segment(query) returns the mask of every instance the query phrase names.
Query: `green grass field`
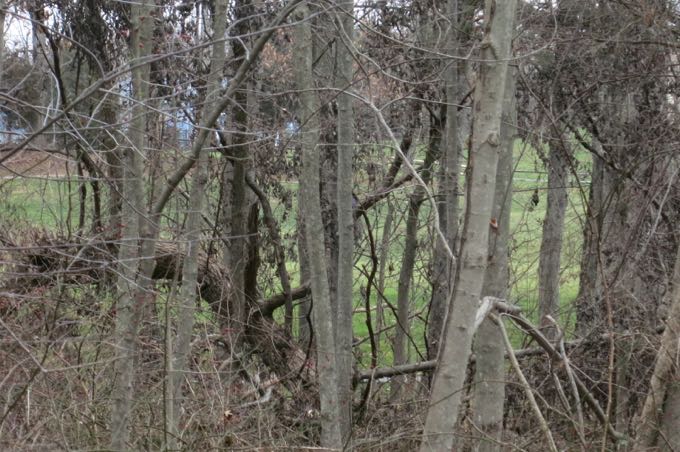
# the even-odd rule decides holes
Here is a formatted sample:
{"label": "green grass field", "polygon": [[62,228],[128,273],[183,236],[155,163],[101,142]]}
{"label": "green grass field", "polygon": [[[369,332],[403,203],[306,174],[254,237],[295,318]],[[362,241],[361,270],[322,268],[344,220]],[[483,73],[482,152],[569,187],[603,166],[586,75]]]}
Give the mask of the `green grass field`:
{"label": "green grass field", "polygon": [[[538,258],[543,219],[547,202],[547,173],[537,151],[517,140],[515,148],[515,167],[511,221],[511,300],[521,306],[529,317],[536,320]],[[0,184],[0,213],[6,224],[44,227],[51,230],[71,232],[77,224],[79,211],[77,182],[66,179],[43,180],[38,178],[5,179]],[[577,154],[576,176],[571,176],[562,257],[560,298],[563,309],[560,321],[567,331],[573,330],[574,315],[571,307],[578,291],[578,275],[582,236],[585,199],[588,191],[587,179],[590,165],[589,155],[584,152]],[[424,341],[424,324],[430,289],[425,268],[431,252],[431,234],[427,223],[432,221],[431,206],[425,201],[420,212],[419,256],[411,288],[412,316],[413,314],[411,358],[416,359],[425,354]],[[392,307],[396,309],[397,283],[403,251],[403,241],[398,239],[404,235],[407,198],[411,191],[411,187],[405,187],[392,193],[392,200],[396,207],[393,238],[386,267],[384,296],[387,301],[384,305],[385,323],[390,326],[395,323]],[[369,271],[371,262],[368,252],[367,235],[364,231],[358,250],[355,273],[355,306],[354,335],[359,341],[368,335],[363,297],[366,283],[365,273]],[[283,236],[294,237],[296,226],[295,213],[298,209],[294,195],[292,207],[274,203],[275,214],[280,218]],[[383,222],[387,207],[384,201],[369,213],[376,245],[380,246],[383,230]],[[394,333],[392,328],[381,335],[381,351],[380,362],[384,364],[391,362],[391,339]],[[298,265],[292,260],[287,267],[294,281],[298,281]],[[368,341],[364,341],[359,351],[366,363],[370,354]],[[378,296],[373,289],[371,315],[375,323]],[[540,202],[534,208],[530,198],[537,189]],[[264,295],[281,290],[274,281]],[[293,192],[297,189],[297,182],[286,182],[285,187]],[[518,333],[512,335],[517,346],[521,345]],[[278,281],[269,276],[267,280]]]}

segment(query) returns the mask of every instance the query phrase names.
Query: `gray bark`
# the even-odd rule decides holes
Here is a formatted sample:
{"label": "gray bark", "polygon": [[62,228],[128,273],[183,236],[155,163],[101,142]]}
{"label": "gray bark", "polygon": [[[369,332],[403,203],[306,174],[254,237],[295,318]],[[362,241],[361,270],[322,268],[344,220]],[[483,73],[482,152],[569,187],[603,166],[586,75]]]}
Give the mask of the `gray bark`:
{"label": "gray bark", "polygon": [[[497,219],[497,229],[492,229],[489,238],[488,266],[485,275],[482,296],[491,296],[501,299],[507,299],[509,279],[508,265],[509,257],[510,217],[512,200],[513,152],[517,120],[514,70],[509,68],[506,83],[501,130],[501,150],[497,169],[492,218]],[[474,352],[476,358],[473,392],[473,421],[477,428],[484,436],[474,445],[474,450],[482,452],[496,452],[501,450],[501,439],[503,423],[503,410],[505,394],[505,371],[504,352],[502,332],[497,324],[487,317],[482,323],[475,337]]]}
{"label": "gray bark", "polygon": [[[604,254],[621,255],[621,238],[625,236],[625,222],[626,202],[619,176],[598,156],[594,154],[588,205],[584,230],[584,240],[579,277],[579,291],[576,303],[576,330],[579,335],[584,336],[604,327],[603,306],[604,285],[601,277],[608,272],[610,267],[616,265],[612,260],[600,259]],[[593,139],[592,146],[601,156],[604,150],[597,139]],[[611,264],[602,267],[607,261]]]}
{"label": "gray bark", "polygon": [[662,450],[673,450],[680,442],[680,434],[678,426],[678,416],[680,412],[680,389],[678,385],[680,374],[678,359],[679,348],[678,339],[680,335],[680,250],[678,250],[674,268],[672,286],[671,305],[656,361],[654,370],[651,377],[650,388],[639,418],[637,435],[634,447],[634,451],[643,451],[658,447]]}
{"label": "gray bark", "polygon": [[[418,227],[419,211],[426,197],[425,187],[418,184],[409,199],[404,242],[404,251],[402,256],[397,294],[397,323],[394,342],[394,366],[402,365],[408,362],[408,348],[410,333],[410,292],[418,242]],[[422,182],[428,185],[432,177],[432,167],[439,152],[441,136],[438,124],[433,124],[430,131],[430,139],[421,174]],[[395,378],[392,382],[391,398],[395,400],[400,396],[403,378]]]}
{"label": "gray bark", "polygon": [[380,250],[378,276],[378,292],[376,302],[376,318],[375,331],[376,353],[378,356],[380,353],[380,349],[382,330],[384,326],[384,301],[382,298],[385,290],[386,266],[389,259],[390,253],[391,238],[394,218],[394,204],[387,197],[387,211],[383,226]]}
{"label": "gray bark", "polygon": [[7,5],[5,0],[0,0],[0,87],[2,87],[3,72],[5,68],[4,63],[4,51],[5,43],[4,39],[5,29],[5,24],[6,14],[5,9]]}
{"label": "gray bark", "polygon": [[[119,250],[120,274],[118,281],[118,297],[116,311],[115,335],[118,340],[116,351],[115,381],[112,395],[113,403],[111,414],[111,449],[116,451],[128,449],[129,427],[134,392],[135,358],[138,347],[138,334],[145,299],[138,297],[143,288],[138,286],[137,276],[140,264],[138,242],[142,234],[142,214],[145,210],[142,157],[146,142],[146,109],[145,102],[148,96],[149,65],[142,65],[132,70],[132,94],[135,101],[132,113],[132,121],[129,133],[130,147],[125,150],[125,162],[123,179],[125,200],[123,211],[126,221],[122,234],[123,240]],[[152,4],[151,0],[145,0],[132,6],[132,14],[131,49],[133,58],[141,58],[149,53],[153,20],[150,16]]]}
{"label": "gray bark", "polygon": [[678,364],[676,359],[675,368],[675,376],[668,383],[667,396],[664,407],[661,423],[661,437],[659,447],[661,452],[677,452],[678,445],[680,445],[680,417],[680,374],[677,369]]}
{"label": "gray bark", "polygon": [[[446,119],[443,138],[444,146],[440,175],[440,199],[438,206],[440,213],[440,228],[444,233],[451,250],[455,250],[458,231],[459,204],[458,199],[458,182],[460,145],[457,107],[459,76],[458,59],[451,58],[445,71]],[[455,262],[451,260],[445,250],[435,242],[434,253],[432,298],[429,311],[427,336],[428,346],[428,359],[435,359],[438,353],[444,321],[448,307],[449,295],[452,289],[453,276],[455,272]],[[447,16],[451,22],[444,51],[450,55],[456,55],[458,51],[458,38],[457,34],[459,7],[458,0],[448,0],[447,5]]]}
{"label": "gray bark", "polygon": [[[588,335],[596,320],[595,312],[600,292],[600,277],[598,259],[601,239],[604,235],[604,226],[605,204],[607,195],[606,180],[606,171],[604,162],[598,156],[593,156],[593,166],[591,174],[591,182],[589,192],[589,198],[584,228],[584,241],[580,265],[579,284],[579,291],[576,302],[577,333],[582,336]],[[596,141],[593,145],[601,149]]]}
{"label": "gray bark", "polygon": [[[177,335],[173,351],[171,325],[166,325],[168,364],[168,373],[166,387],[166,428],[169,435],[167,443],[170,450],[179,450],[179,424],[182,401],[182,384],[188,366],[194,322],[198,284],[200,245],[204,193],[208,175],[208,152],[202,152],[199,157],[188,203],[189,210],[186,222],[186,247],[182,270],[182,285],[180,293],[180,305],[178,313]],[[208,75],[206,97],[203,109],[205,115],[213,106],[213,101],[217,96],[221,88],[222,72],[226,57],[223,39],[226,27],[227,0],[215,1],[215,11],[213,19],[213,43],[210,74]]]}
{"label": "gray bark", "polygon": [[559,322],[560,265],[566,209],[568,200],[567,186],[568,182],[568,145],[565,137],[561,137],[560,143],[550,143],[550,147],[547,165],[548,175],[548,185],[547,206],[543,224],[541,244],[539,258],[539,296],[538,303],[540,324],[548,338],[553,338],[556,333],[555,327],[546,317],[551,316],[555,322]]}
{"label": "gray bark", "polygon": [[316,342],[317,362],[321,408],[321,446],[329,448],[341,449],[343,444],[341,430],[341,411],[338,398],[338,381],[334,327],[328,280],[324,241],[324,229],[321,217],[321,202],[319,192],[319,127],[317,94],[313,92],[312,51],[312,35],[307,4],[302,4],[295,15],[299,23],[296,27],[294,50],[295,60],[295,76],[300,95],[299,119],[302,125],[301,131],[303,154],[303,166],[301,186],[305,217],[305,233],[309,260],[313,305],[313,322]]}
{"label": "gray bark", "polygon": [[474,130],[468,168],[467,208],[453,302],[445,324],[444,340],[441,346],[424,429],[421,450],[449,451],[453,446],[462,393],[474,332],[472,328],[482,289],[488,254],[488,243],[498,158],[503,98],[516,7],[517,1],[497,2],[488,0],[485,9],[485,30],[482,46],[482,60],[479,77],[475,91],[474,113]]}
{"label": "gray bark", "polygon": [[[352,325],[353,299],[353,262],[354,240],[353,183],[353,173],[352,164],[354,152],[354,118],[352,104],[353,97],[347,93],[343,93],[338,96],[337,135],[337,149],[338,155],[337,182],[338,254],[337,312],[336,339],[338,374],[338,396],[342,414],[341,423],[342,438],[345,443],[350,436],[352,421],[352,391],[351,387],[353,358],[352,351],[353,330]],[[353,44],[353,0],[338,2],[337,23],[339,34],[337,45],[337,64],[339,73],[336,81],[338,89],[350,91],[353,74],[352,48]]]}
{"label": "gray bark", "polygon": [[[308,255],[305,240],[305,227],[304,222],[305,214],[303,208],[304,203],[300,192],[298,198],[298,208],[296,221],[298,233],[297,231],[298,257],[300,270],[299,285],[309,284],[310,279],[310,275]],[[309,342],[311,335],[310,325],[311,301],[309,295],[299,303],[298,312],[298,338],[300,342],[306,346]]]}
{"label": "gray bark", "polygon": [[[117,141],[114,137],[116,131],[112,129],[102,131],[101,145],[105,150],[105,156],[107,167],[107,174],[109,182],[108,228],[114,235],[120,230],[122,221],[121,217],[122,205],[123,201],[122,196],[122,187],[123,159],[120,150],[117,146]],[[111,97],[104,99],[104,101],[101,109],[98,113],[100,121],[104,124],[113,126],[117,122],[116,101]]]}
{"label": "gray bark", "polygon": [[[248,127],[248,100],[247,89],[240,89],[234,92],[232,112],[235,132],[233,135],[232,148],[233,161],[232,159],[233,173],[231,198],[231,257],[230,268],[233,284],[231,296],[232,300],[229,304],[232,309],[228,314],[230,323],[229,327],[237,334],[233,336],[236,340],[241,333],[246,321],[245,270],[247,263],[247,229],[248,207],[246,180],[246,175],[249,156],[247,131]],[[233,63],[236,69],[246,57],[245,37],[249,31],[249,17],[252,13],[251,1],[247,0],[240,0],[235,3],[236,23],[234,27],[234,34],[242,38],[232,40]]]}

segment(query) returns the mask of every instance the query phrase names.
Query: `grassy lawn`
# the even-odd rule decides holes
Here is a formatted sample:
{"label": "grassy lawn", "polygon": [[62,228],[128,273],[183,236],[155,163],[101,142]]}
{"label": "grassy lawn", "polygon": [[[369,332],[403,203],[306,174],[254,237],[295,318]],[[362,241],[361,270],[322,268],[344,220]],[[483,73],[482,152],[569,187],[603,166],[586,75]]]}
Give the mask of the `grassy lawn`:
{"label": "grassy lawn", "polygon": [[[537,151],[518,140],[515,147],[515,167],[511,221],[511,300],[521,306],[532,320],[536,320],[538,258],[543,219],[547,202],[547,173]],[[77,225],[79,210],[77,181],[65,179],[42,180],[37,178],[6,179],[0,183],[0,213],[6,221],[56,230],[67,231],[69,225]],[[571,179],[563,245],[560,299],[563,310],[560,321],[567,331],[573,330],[574,316],[572,305],[578,291],[578,275],[585,201],[588,189],[587,180],[590,161],[587,152],[577,153],[576,171],[581,182],[580,187],[573,173]],[[411,358],[418,359],[425,354],[424,341],[424,326],[430,294],[426,266],[431,254],[431,233],[426,226],[432,219],[430,203],[426,202],[421,207],[418,258],[410,295],[413,316]],[[403,250],[407,199],[413,186],[397,189],[391,196],[396,207],[391,246],[386,267],[383,310],[386,325],[394,325],[397,299],[397,285]],[[364,302],[366,279],[365,274],[370,271],[371,262],[364,221],[360,220],[364,229],[358,248],[362,253],[356,257],[354,335],[358,341],[368,336]],[[273,200],[273,208],[280,221],[283,237],[293,238],[296,232],[297,196],[292,196],[292,205],[285,206]],[[376,247],[380,247],[387,205],[384,201],[369,212]],[[395,331],[394,327],[381,335],[380,364],[391,363],[391,340]],[[294,283],[298,281],[299,273],[297,262],[291,260],[287,266]],[[370,356],[369,343],[365,340],[358,351],[366,364]],[[375,325],[378,294],[372,288],[372,319]],[[273,282],[264,295],[279,291],[278,278],[267,278]],[[297,182],[284,182],[285,189],[297,191]],[[536,189],[539,196],[539,204],[534,207],[530,199]],[[519,347],[519,334],[513,334],[514,340]],[[88,185],[88,198],[92,194]],[[171,202],[169,208],[177,205]],[[177,218],[173,213],[168,217]]]}

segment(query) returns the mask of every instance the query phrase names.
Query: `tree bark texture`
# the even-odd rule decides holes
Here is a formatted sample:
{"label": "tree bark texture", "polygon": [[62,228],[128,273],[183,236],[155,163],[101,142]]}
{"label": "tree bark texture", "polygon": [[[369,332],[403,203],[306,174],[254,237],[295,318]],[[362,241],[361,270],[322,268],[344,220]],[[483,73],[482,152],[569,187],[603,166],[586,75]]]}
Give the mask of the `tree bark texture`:
{"label": "tree bark texture", "polygon": [[[440,174],[439,195],[440,227],[446,236],[450,249],[455,251],[458,232],[459,209],[458,192],[458,174],[460,169],[459,160],[460,148],[457,105],[459,80],[458,58],[451,58],[447,63],[444,78],[445,83],[446,113],[443,142],[443,151]],[[433,281],[432,296],[428,318],[427,340],[428,358],[436,360],[443,330],[443,324],[448,308],[447,303],[450,299],[455,268],[455,261],[451,261],[445,250],[437,244],[439,239],[435,239],[433,262]],[[448,0],[446,8],[447,17],[451,21],[444,50],[448,55],[458,55],[458,38],[457,34],[459,7],[458,0]]]}
{"label": "tree bark texture", "polygon": [[[170,353],[166,388],[166,398],[171,400],[166,409],[166,419],[169,436],[168,445],[171,450],[179,449],[179,425],[182,402],[182,384],[187,370],[193,332],[199,274],[203,202],[208,176],[208,153],[204,151],[199,155],[189,197],[185,236],[186,244],[182,269],[182,286],[180,291],[176,338],[173,345],[170,325],[166,325],[166,334],[171,336],[167,342],[170,346],[166,353]],[[221,86],[223,68],[226,58],[225,45],[222,40],[226,31],[227,0],[216,0],[213,18],[213,41],[210,73],[208,76],[205,101],[203,109],[205,115],[213,107]]]}
{"label": "tree bark texture", "polygon": [[468,166],[466,214],[453,302],[445,324],[444,336],[429,402],[421,447],[422,451],[449,451],[453,446],[462,393],[474,332],[473,325],[482,290],[488,255],[488,244],[499,150],[501,145],[500,130],[505,83],[517,1],[497,2],[489,0],[486,4],[484,20],[485,31],[482,46],[482,59],[473,108],[474,128]]}
{"label": "tree bark texture", "polygon": [[[482,296],[490,296],[507,300],[509,280],[509,265],[510,217],[512,203],[513,154],[516,133],[517,115],[515,92],[515,76],[513,68],[508,68],[504,97],[501,130],[501,151],[498,162],[492,216],[496,220],[497,228],[492,228],[489,237],[489,251]],[[488,317],[481,324],[474,341],[474,353],[476,357],[472,407],[474,424],[483,436],[474,445],[474,450],[481,452],[500,452],[501,446],[505,393],[505,357],[502,332],[497,324]]]}
{"label": "tree bark texture", "polygon": [[538,304],[540,324],[545,330],[544,334],[551,338],[555,337],[556,331],[555,326],[545,318],[550,315],[557,323],[559,319],[560,267],[565,218],[568,199],[567,185],[569,172],[568,167],[569,161],[567,141],[566,137],[561,137],[558,143],[551,142],[547,164],[548,176],[548,183],[547,206],[543,223],[538,272],[539,294]]}
{"label": "tree bark texture", "polygon": [[[354,218],[353,205],[353,178],[354,132],[353,97],[347,92],[338,95],[337,134],[337,150],[338,154],[337,179],[338,257],[337,310],[336,345],[337,353],[339,401],[342,415],[341,420],[342,437],[344,444],[350,436],[352,421],[352,390],[351,386],[353,357],[352,351],[353,331],[352,325],[353,295]],[[354,0],[338,2],[336,14],[338,33],[336,40],[338,75],[336,80],[337,88],[341,91],[352,91],[353,69],[352,51],[353,47],[353,14]]]}
{"label": "tree bark texture", "polygon": [[321,445],[325,448],[342,449],[341,412],[338,396],[338,373],[333,316],[328,280],[324,241],[324,228],[321,215],[321,201],[319,191],[319,127],[317,95],[314,91],[312,66],[313,56],[312,47],[313,37],[311,31],[308,6],[304,4],[297,11],[296,18],[300,23],[296,26],[295,41],[295,76],[300,95],[299,117],[302,125],[301,132],[303,159],[301,186],[305,217],[305,232],[309,261],[313,303],[312,311],[314,331],[316,342],[317,365],[320,387],[319,393],[321,405]]}
{"label": "tree bark texture", "polygon": [[[605,164],[600,157],[594,156],[589,193],[589,197],[584,228],[584,238],[579,277],[579,291],[576,302],[577,332],[582,336],[588,334],[596,322],[596,307],[601,295],[601,289],[599,257],[601,241],[604,234],[604,225],[605,207],[608,197],[607,178]],[[593,145],[601,149],[596,141]]]}
{"label": "tree bark texture", "polygon": [[671,307],[669,312],[653,372],[651,377],[650,386],[638,423],[638,428],[634,451],[652,450],[656,446],[661,450],[671,450],[679,444],[680,437],[678,420],[680,412],[680,363],[678,359],[679,348],[678,339],[680,335],[680,250],[678,250],[674,269],[672,284]]}
{"label": "tree bark texture", "polygon": [[[397,323],[394,341],[394,366],[407,364],[409,358],[408,353],[410,337],[410,315],[411,286],[418,245],[418,226],[420,209],[426,197],[425,188],[421,185],[417,185],[409,198],[404,243],[404,249],[401,262],[397,293]],[[430,129],[430,137],[421,174],[422,181],[426,184],[431,182],[433,166],[440,152],[441,132],[440,127],[435,118],[430,118],[433,123]],[[391,398],[396,401],[401,394],[401,389],[404,379],[398,378],[392,380]]]}
{"label": "tree bark texture", "polygon": [[[138,348],[138,333],[144,310],[144,287],[137,286],[140,282],[137,277],[140,267],[140,259],[139,240],[143,233],[143,214],[146,210],[144,195],[142,158],[144,154],[146,141],[146,108],[145,103],[148,97],[149,65],[142,65],[132,70],[132,94],[135,100],[132,112],[133,117],[129,133],[130,147],[125,150],[125,164],[123,172],[123,179],[125,200],[123,210],[126,221],[122,234],[123,239],[119,250],[120,274],[118,281],[118,299],[116,305],[116,323],[115,328],[117,341],[114,389],[112,395],[113,403],[111,413],[111,450],[128,450],[129,428],[134,392],[135,361]],[[145,0],[132,6],[131,52],[134,58],[142,58],[148,54],[151,48],[153,19],[151,15],[153,2]]]}
{"label": "tree bark texture", "polygon": [[[229,328],[238,334],[244,328],[247,312],[245,296],[245,269],[247,265],[247,225],[248,207],[246,177],[249,154],[247,141],[248,121],[249,123],[247,85],[234,92],[232,112],[235,132],[232,139],[232,161],[233,173],[231,199],[231,259],[230,266],[233,283],[233,303],[229,303],[233,310],[229,315],[230,323]],[[241,38],[232,40],[232,47],[234,70],[239,66],[246,57],[245,37],[250,30],[249,23],[249,18],[253,13],[253,8],[250,0],[240,0],[235,3],[236,20],[233,33]]]}

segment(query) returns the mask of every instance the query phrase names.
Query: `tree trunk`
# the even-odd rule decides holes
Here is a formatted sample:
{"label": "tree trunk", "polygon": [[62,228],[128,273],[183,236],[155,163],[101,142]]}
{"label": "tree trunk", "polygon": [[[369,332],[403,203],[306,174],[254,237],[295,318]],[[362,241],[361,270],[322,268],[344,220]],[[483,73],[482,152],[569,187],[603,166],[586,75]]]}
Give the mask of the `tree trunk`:
{"label": "tree trunk", "polygon": [[[199,274],[199,262],[203,203],[208,174],[208,154],[205,150],[199,156],[189,198],[186,225],[186,248],[182,268],[182,286],[179,297],[181,305],[178,311],[177,335],[174,350],[170,325],[166,325],[168,364],[166,390],[166,428],[169,435],[167,443],[170,450],[179,450],[179,426],[182,401],[182,385],[188,366],[194,322]],[[202,114],[208,114],[209,110],[214,107],[214,101],[218,96],[221,85],[223,68],[226,58],[223,39],[226,28],[227,0],[217,0],[215,4],[215,10],[213,18],[213,43],[210,74],[208,75],[205,101]]]}
{"label": "tree trunk", "polygon": [[[122,220],[121,215],[123,202],[122,195],[122,176],[124,163],[120,150],[117,146],[116,130],[103,130],[100,140],[102,148],[105,150],[105,157],[107,168],[107,175],[109,179],[108,186],[109,197],[108,198],[108,218],[107,225],[109,232],[112,236],[117,236],[121,229]],[[117,119],[117,109],[116,100],[111,96],[107,96],[103,101],[98,120],[107,126],[113,127],[116,123]],[[113,88],[113,83],[109,86],[105,86],[104,89]]]}
{"label": "tree trunk", "polygon": [[[678,341],[680,334],[680,250],[678,250],[674,268],[672,286],[671,305],[651,379],[650,386],[638,423],[638,431],[634,447],[634,451],[643,451],[658,447],[662,450],[672,450],[680,443],[678,423],[678,415],[680,411],[680,373],[678,359],[679,348]],[[663,433],[664,437],[660,438],[659,432]]]}
{"label": "tree trunk", "polygon": [[395,208],[393,202],[387,197],[387,210],[383,226],[380,250],[378,276],[378,283],[377,281],[378,291],[376,301],[375,339],[376,345],[376,354],[380,356],[381,330],[385,327],[384,316],[384,302],[383,298],[385,289],[386,266],[390,258],[391,239],[393,226]]}
{"label": "tree trunk", "polygon": [[4,55],[5,39],[4,41],[5,30],[6,8],[7,4],[7,0],[0,0],[0,88],[2,85],[3,73],[5,69]]}
{"label": "tree trunk", "polygon": [[539,297],[538,301],[539,315],[539,323],[549,339],[554,338],[556,331],[555,326],[545,317],[550,316],[557,322],[559,318],[559,303],[560,265],[565,217],[568,198],[567,188],[568,180],[568,166],[569,158],[566,137],[562,136],[559,143],[550,143],[549,155],[547,164],[548,174],[548,185],[547,206],[543,223],[542,235],[539,259]]}
{"label": "tree trunk", "polygon": [[[231,257],[230,268],[233,283],[232,300],[229,305],[233,307],[233,312],[229,312],[229,327],[232,332],[232,338],[238,342],[238,337],[246,321],[247,310],[245,296],[245,270],[247,263],[247,226],[248,206],[246,180],[246,176],[249,154],[247,141],[248,119],[248,98],[247,85],[243,89],[238,90],[234,93],[232,114],[234,121],[234,130],[232,145],[233,167],[231,214]],[[232,40],[232,46],[234,69],[235,71],[246,57],[245,37],[249,31],[249,19],[254,11],[250,0],[238,0],[235,5],[236,20],[233,33],[241,38]]]}
{"label": "tree trunk", "polygon": [[321,408],[321,447],[341,449],[343,445],[341,432],[342,416],[338,398],[338,373],[333,318],[328,280],[324,241],[324,232],[319,191],[319,127],[317,95],[314,91],[312,64],[312,35],[307,4],[302,4],[296,14],[297,22],[294,47],[295,61],[295,73],[300,102],[299,113],[303,154],[303,165],[301,186],[305,217],[305,231],[310,270],[313,304],[313,323],[316,342],[317,362]]}
{"label": "tree trunk", "polygon": [[[577,333],[581,336],[587,335],[596,321],[596,308],[600,295],[599,259],[600,245],[604,232],[604,226],[605,204],[607,195],[605,163],[598,156],[593,156],[593,162],[588,203],[583,234],[584,238],[580,267],[579,282],[579,291],[576,302],[576,323]],[[598,149],[602,149],[594,139],[593,145]]]}
{"label": "tree trunk", "polygon": [[[304,221],[305,215],[303,207],[304,202],[302,198],[302,194],[300,189],[298,197],[298,206],[296,222],[297,226],[297,234],[298,254],[300,273],[299,281],[300,285],[309,284],[310,278],[310,272],[307,248],[305,241],[305,226]],[[306,296],[299,304],[298,311],[298,339],[306,347],[311,339],[310,317],[312,308],[310,296]]]}
{"label": "tree trunk", "polygon": [[448,451],[453,447],[462,393],[474,332],[472,328],[481,294],[487,262],[489,232],[492,222],[492,209],[500,140],[500,129],[508,59],[517,1],[497,2],[488,0],[485,9],[485,34],[482,44],[482,62],[475,92],[474,113],[474,130],[468,166],[467,189],[467,208],[453,303],[446,320],[444,336],[430,398],[421,447],[422,452],[431,450]]}
{"label": "tree trunk", "polygon": [[[457,58],[451,58],[445,72],[446,119],[444,133],[444,150],[440,173],[440,199],[439,204],[440,228],[444,233],[451,250],[455,250],[458,231],[459,204],[458,199],[458,174],[460,169],[459,160],[460,149],[457,105],[459,76]],[[428,359],[436,359],[441,339],[444,321],[448,307],[449,295],[452,289],[453,276],[455,272],[455,262],[450,259],[444,248],[438,245],[435,239],[434,256],[432,297],[429,310],[427,330]],[[457,34],[459,7],[458,0],[447,0],[447,14],[451,22],[444,51],[448,55],[456,55],[458,51],[458,38]]]}
{"label": "tree trunk", "polygon": [[[138,287],[137,276],[140,264],[139,255],[139,240],[142,235],[142,216],[146,209],[144,194],[142,157],[146,142],[146,102],[147,101],[150,65],[142,65],[132,69],[132,94],[135,100],[132,112],[132,121],[129,133],[130,147],[125,150],[125,165],[123,171],[123,183],[126,202],[123,209],[126,222],[123,228],[122,241],[119,252],[120,274],[118,281],[118,300],[116,306],[116,317],[115,335],[118,340],[116,351],[115,381],[112,395],[113,403],[111,414],[111,450],[128,450],[129,428],[134,391],[135,357],[138,347],[138,333],[144,307],[143,300],[136,296],[144,289]],[[131,52],[134,58],[142,58],[148,54],[151,48],[152,28],[154,20],[151,16],[152,0],[145,0],[132,6]]]}
{"label": "tree trunk", "polygon": [[659,444],[660,452],[677,452],[678,445],[680,445],[680,429],[677,427],[680,426],[680,373],[678,370],[679,363],[676,357],[674,368],[674,375],[668,382],[667,395],[663,411],[661,422],[661,427]]}
{"label": "tree trunk", "polygon": [[[509,67],[506,82],[501,130],[501,149],[496,176],[496,183],[492,215],[497,221],[497,228],[492,230],[489,237],[488,265],[485,275],[482,296],[491,296],[507,300],[509,280],[508,262],[509,258],[510,216],[512,204],[513,154],[517,120],[517,114],[515,94],[515,70]],[[473,449],[480,452],[497,452],[501,450],[501,439],[503,428],[503,420],[505,392],[505,359],[502,333],[498,325],[487,317],[481,324],[474,341],[474,351],[476,358],[473,391],[473,421],[477,429],[483,436]]]}
{"label": "tree trunk", "polygon": [[[354,240],[353,183],[353,171],[352,166],[354,151],[354,118],[352,105],[353,97],[347,93],[343,93],[338,96],[337,135],[337,149],[338,155],[337,182],[338,254],[337,313],[336,341],[338,373],[338,394],[341,411],[341,431],[344,444],[350,438],[352,421],[352,390],[351,386],[353,357],[352,350],[353,332],[352,323],[353,301],[353,262]],[[336,42],[338,74],[336,82],[338,90],[352,91],[353,69],[352,49],[353,45],[353,0],[344,0],[338,4],[337,16],[338,37]]]}
{"label": "tree trunk", "polygon": [[[402,256],[397,295],[397,322],[394,343],[394,366],[406,364],[409,359],[408,355],[410,332],[410,318],[409,314],[410,306],[411,284],[418,245],[418,222],[420,208],[426,197],[425,188],[421,185],[417,185],[409,198],[404,245],[404,251]],[[432,169],[440,150],[441,134],[440,125],[436,118],[432,117],[431,121],[429,145],[426,154],[421,175],[422,181],[428,185],[432,177]],[[392,380],[391,399],[395,401],[400,397],[404,377],[399,377]]]}

